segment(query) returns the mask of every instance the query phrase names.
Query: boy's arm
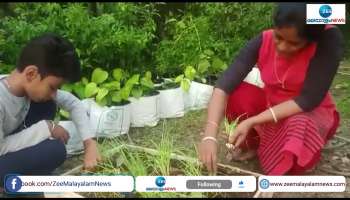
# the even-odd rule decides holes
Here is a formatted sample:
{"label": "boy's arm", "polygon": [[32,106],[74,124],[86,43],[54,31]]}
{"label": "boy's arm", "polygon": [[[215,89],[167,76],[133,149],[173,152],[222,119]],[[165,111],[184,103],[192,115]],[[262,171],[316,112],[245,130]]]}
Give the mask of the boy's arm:
{"label": "boy's arm", "polygon": [[69,112],[72,119],[77,128],[79,133],[80,133],[83,140],[84,141],[95,137],[95,134],[90,127],[90,124],[88,116],[88,111],[80,100],[72,94],[68,92],[62,90],[58,90],[57,93],[56,99],[55,99],[59,107],[63,108],[65,111]]}
{"label": "boy's arm", "polygon": [[84,168],[87,170],[93,170],[97,166],[97,162],[101,160],[100,156],[98,152],[96,143],[93,139],[95,136],[95,134],[90,127],[90,124],[88,116],[88,111],[80,100],[69,92],[58,90],[56,98],[56,101],[59,106],[70,113],[72,120],[76,126],[84,142],[85,155],[84,162]]}
{"label": "boy's arm", "polygon": [[28,147],[33,146],[49,138],[51,135],[47,122],[43,120],[33,125],[32,126],[12,135],[5,137],[5,135],[3,130],[4,116],[5,112],[4,114],[2,107],[0,105],[0,156],[11,152],[15,152]]}

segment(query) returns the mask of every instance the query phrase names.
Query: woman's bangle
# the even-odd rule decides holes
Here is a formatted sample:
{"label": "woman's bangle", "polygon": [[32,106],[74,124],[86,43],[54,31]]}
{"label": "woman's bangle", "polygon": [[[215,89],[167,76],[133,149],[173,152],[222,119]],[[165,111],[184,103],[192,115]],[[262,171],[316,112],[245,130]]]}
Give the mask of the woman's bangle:
{"label": "woman's bangle", "polygon": [[216,128],[219,128],[219,126],[216,122],[208,120],[207,123],[214,125]]}
{"label": "woman's bangle", "polygon": [[211,140],[215,142],[216,143],[218,143],[216,138],[211,136],[206,136],[208,137],[204,137],[202,140],[202,141]]}
{"label": "woman's bangle", "polygon": [[272,108],[270,106],[269,109],[272,114],[273,118],[276,124],[278,122],[277,118]]}

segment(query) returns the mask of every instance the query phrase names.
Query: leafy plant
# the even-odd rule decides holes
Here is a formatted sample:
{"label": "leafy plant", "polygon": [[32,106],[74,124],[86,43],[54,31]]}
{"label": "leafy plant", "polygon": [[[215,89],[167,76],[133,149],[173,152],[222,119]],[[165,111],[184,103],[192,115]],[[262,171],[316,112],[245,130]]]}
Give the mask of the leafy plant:
{"label": "leafy plant", "polygon": [[16,67],[12,65],[9,65],[5,64],[0,61],[0,74],[8,74]]}
{"label": "leafy plant", "polygon": [[207,77],[210,76],[215,76],[226,69],[227,68],[227,64],[218,57],[214,55],[214,52],[208,49],[204,50],[202,54],[200,54],[199,59],[200,59],[197,65],[197,71],[195,79],[205,84],[208,82]]}
{"label": "leafy plant", "polygon": [[146,61],[151,64],[151,58],[149,49],[155,36],[156,26],[154,16],[157,14],[153,4],[124,3],[102,4],[102,12],[95,16],[90,14],[88,8],[88,3],[28,3],[16,3],[13,16],[6,16],[0,22],[0,29],[4,30],[3,38],[6,38],[6,43],[0,43],[0,48],[3,53],[1,57],[4,63],[14,65],[22,47],[32,38],[46,32],[52,32],[65,37],[71,41],[75,46],[83,68],[84,73],[89,73],[94,66],[103,66],[104,70],[111,71],[114,66],[124,66],[128,71],[132,71],[133,67],[143,65]]}
{"label": "leafy plant", "polygon": [[99,105],[104,106],[110,106],[114,103],[119,105],[125,103],[128,99],[133,85],[131,84],[132,80],[126,83],[129,83],[124,85],[125,79],[126,74],[123,70],[119,68],[115,68],[112,73],[112,77],[107,71],[97,68],[92,72],[91,82],[84,76],[81,81],[73,84],[66,84],[62,86],[62,89],[66,91],[71,92],[81,99],[90,98],[94,98]]}
{"label": "leafy plant", "polygon": [[[265,29],[270,28],[272,24],[272,10],[275,4],[267,3],[249,3],[245,4],[235,3],[195,3],[191,4],[186,4],[186,8],[178,15],[169,15],[164,18],[164,28],[162,37],[155,51],[155,60],[157,72],[162,76],[166,75],[176,76],[182,72],[184,67],[188,65],[195,66],[201,79],[206,77],[202,75],[216,75],[225,69],[225,64],[230,63],[244,45],[249,40]],[[210,58],[204,58],[202,57],[210,56]],[[209,74],[200,73],[204,71]],[[209,51],[214,52],[213,54],[207,52]]]}
{"label": "leafy plant", "polygon": [[180,83],[181,88],[185,91],[188,92],[190,88],[191,81],[194,80],[195,76],[197,72],[192,66],[187,66],[183,74],[180,75],[175,78],[175,83]]}
{"label": "leafy plant", "polygon": [[131,96],[132,96],[138,99],[143,96],[146,96],[154,94],[155,90],[156,92],[154,84],[152,80],[152,73],[149,71],[147,71],[144,76],[140,78],[139,74],[135,75],[134,74],[134,78],[129,85],[132,85]]}

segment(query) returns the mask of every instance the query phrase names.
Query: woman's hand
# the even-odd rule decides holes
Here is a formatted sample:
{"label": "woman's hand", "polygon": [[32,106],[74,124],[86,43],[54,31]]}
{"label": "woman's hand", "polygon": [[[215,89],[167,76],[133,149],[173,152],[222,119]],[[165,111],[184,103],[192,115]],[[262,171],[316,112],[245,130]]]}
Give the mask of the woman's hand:
{"label": "woman's hand", "polygon": [[217,144],[215,141],[211,140],[203,140],[199,145],[199,153],[200,161],[206,166],[209,173],[211,173],[216,174],[217,168]]}
{"label": "woman's hand", "polygon": [[229,142],[231,145],[232,143],[234,148],[239,147],[245,140],[251,129],[256,125],[253,119],[252,118],[248,118],[250,119],[247,119],[238,124],[237,128],[235,129],[233,133],[230,134],[229,138]]}

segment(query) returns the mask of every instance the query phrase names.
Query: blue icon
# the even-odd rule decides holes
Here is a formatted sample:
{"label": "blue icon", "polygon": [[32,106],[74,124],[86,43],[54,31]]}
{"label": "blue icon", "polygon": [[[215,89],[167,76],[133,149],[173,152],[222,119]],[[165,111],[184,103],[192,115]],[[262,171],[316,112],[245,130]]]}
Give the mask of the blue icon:
{"label": "blue icon", "polygon": [[165,185],[166,181],[164,177],[157,177],[155,183],[158,187],[163,187]]}
{"label": "blue icon", "polygon": [[267,179],[262,179],[259,184],[261,185],[259,186],[263,189],[265,189],[269,188],[270,183],[269,182]]}
{"label": "blue icon", "polygon": [[239,188],[244,188],[244,182],[241,180],[239,183]]}
{"label": "blue icon", "polygon": [[331,16],[332,12],[332,8],[328,5],[322,5],[319,10],[320,17],[321,16],[324,18],[329,18],[327,17]]}
{"label": "blue icon", "polygon": [[9,176],[8,178],[7,176],[5,183],[5,187],[6,191],[12,193],[17,192],[21,189],[22,185],[22,182],[20,178],[16,176]]}

